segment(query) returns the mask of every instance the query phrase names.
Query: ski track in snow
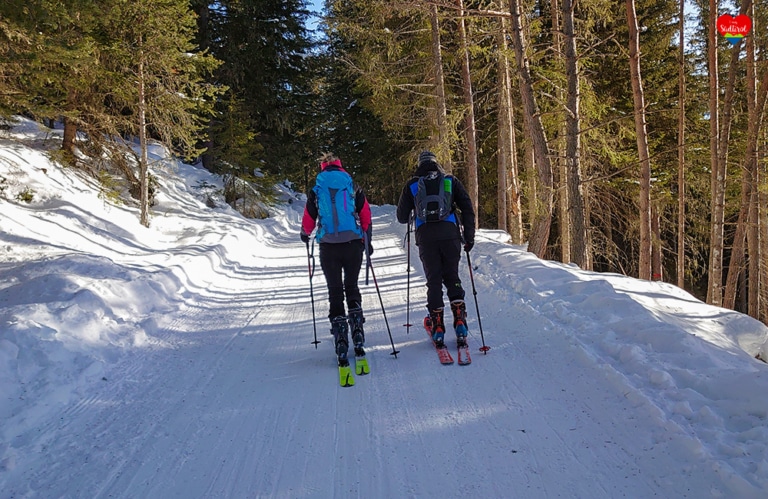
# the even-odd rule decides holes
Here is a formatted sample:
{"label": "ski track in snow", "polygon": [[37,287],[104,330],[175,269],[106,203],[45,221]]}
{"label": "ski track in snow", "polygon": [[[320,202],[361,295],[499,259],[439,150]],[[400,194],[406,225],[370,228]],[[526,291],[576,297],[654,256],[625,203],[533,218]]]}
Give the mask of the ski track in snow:
{"label": "ski track in snow", "polygon": [[[568,328],[600,328],[580,317],[566,317],[549,308],[543,313],[515,285],[503,291],[504,310],[483,309],[483,280],[495,278],[489,263],[479,260],[475,275],[488,355],[478,352],[481,341],[466,263],[464,268],[473,363],[469,366],[442,366],[421,327],[424,282],[415,246],[411,250],[410,315],[406,314],[405,226],[377,232],[390,210],[374,211],[374,269],[398,355],[395,359],[374,282],[363,285],[369,376],[356,376],[356,387],[340,389],[329,329],[325,285],[318,263],[313,283],[318,344],[314,347],[305,247],[298,241],[299,217],[284,227],[268,221],[251,229],[257,237],[285,249],[280,257],[230,261],[189,246],[188,259],[200,259],[200,269],[216,269],[230,276],[232,288],[207,287],[204,275],[182,280],[180,309],[169,316],[145,348],[135,349],[104,371],[104,381],[89,387],[84,397],[13,438],[12,447],[26,451],[3,485],[2,497],[184,498],[235,497],[315,498],[332,497],[540,497],[759,497],[753,484],[744,483],[711,459],[691,432],[677,421],[665,418],[656,401],[633,385],[631,372],[621,372],[607,360],[606,339],[587,345],[568,332]],[[408,316],[413,325],[408,332],[403,325]],[[654,476],[645,470],[665,470]],[[155,257],[162,269],[162,254]]]}

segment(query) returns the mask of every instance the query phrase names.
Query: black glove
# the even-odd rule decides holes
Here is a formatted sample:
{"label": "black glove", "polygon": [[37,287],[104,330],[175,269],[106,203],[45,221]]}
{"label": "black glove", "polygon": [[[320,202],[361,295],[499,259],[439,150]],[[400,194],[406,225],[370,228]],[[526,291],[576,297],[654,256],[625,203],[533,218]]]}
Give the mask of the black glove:
{"label": "black glove", "polygon": [[374,250],[374,249],[371,243],[369,243],[368,246],[368,254],[369,256],[373,254]]}
{"label": "black glove", "polygon": [[301,232],[300,237],[303,243],[308,244],[309,240],[309,235],[305,234],[306,233]]}
{"label": "black glove", "polygon": [[464,248],[465,252],[470,252],[474,245],[474,241],[468,241],[464,244]]}

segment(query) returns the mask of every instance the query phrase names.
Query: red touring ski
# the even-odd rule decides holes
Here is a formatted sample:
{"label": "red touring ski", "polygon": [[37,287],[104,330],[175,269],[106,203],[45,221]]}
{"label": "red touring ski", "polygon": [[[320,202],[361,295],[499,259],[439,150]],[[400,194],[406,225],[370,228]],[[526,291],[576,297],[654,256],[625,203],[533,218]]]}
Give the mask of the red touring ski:
{"label": "red touring ski", "polygon": [[450,365],[454,363],[454,360],[451,355],[447,347],[447,346],[438,347],[432,339],[431,325],[431,321],[429,316],[424,318],[424,328],[427,333],[437,352],[441,364],[446,365]]}

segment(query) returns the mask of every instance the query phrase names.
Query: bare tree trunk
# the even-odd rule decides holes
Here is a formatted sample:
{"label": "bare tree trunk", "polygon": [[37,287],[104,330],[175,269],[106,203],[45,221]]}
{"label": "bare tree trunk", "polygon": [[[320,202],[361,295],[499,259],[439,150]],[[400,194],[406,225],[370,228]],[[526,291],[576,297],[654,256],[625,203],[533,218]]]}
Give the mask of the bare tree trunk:
{"label": "bare tree trunk", "polygon": [[68,118],[64,118],[64,123],[63,137],[62,146],[62,150],[70,154],[74,154],[76,134],[77,134],[77,126],[72,119]]}
{"label": "bare tree trunk", "polygon": [[[497,208],[496,212],[497,218],[496,228],[509,233],[508,208],[508,184],[507,165],[509,164],[510,154],[507,149],[508,139],[505,137],[509,132],[502,131],[504,117],[502,116],[503,110],[499,108],[499,113],[497,117],[497,121],[499,129],[497,139],[497,196],[496,194]],[[499,93],[499,101],[503,98]],[[503,84],[499,81],[499,85]]]}
{"label": "bare tree trunk", "polygon": [[[733,310],[740,280],[738,278],[739,274],[744,271],[745,251],[745,229],[744,225],[748,214],[749,184],[747,177],[747,170],[742,170],[742,188],[737,226],[735,233],[723,291],[723,297],[720,305]],[[739,57],[742,41],[740,40],[732,49],[728,80],[723,106],[718,148],[718,170],[722,176],[722,183],[717,184],[716,200],[718,211],[722,211],[723,223],[724,225],[725,197],[725,183],[727,176],[727,169],[729,150],[729,143],[737,68],[739,67]]]}
{"label": "bare tree trunk", "polygon": [[498,47],[499,58],[496,64],[499,75],[496,83],[498,87],[497,93],[498,99],[499,113],[496,117],[496,124],[499,130],[496,139],[498,143],[497,147],[498,151],[496,155],[496,228],[504,231],[509,232],[507,212],[507,189],[507,174],[510,162],[509,129],[512,125],[509,118],[509,88],[506,83],[509,76],[509,65],[504,51],[506,43],[506,31],[504,27],[504,19],[498,19],[500,28],[496,36],[496,40]]}
{"label": "bare tree trunk", "polygon": [[[149,204],[148,187],[149,182],[148,173],[148,163],[146,109],[146,99],[144,65],[144,61],[140,59],[138,65],[138,112],[139,138],[141,151],[140,156],[140,223],[149,228],[149,221],[148,208]],[[139,36],[138,43],[140,53],[142,49],[143,37]]]}
{"label": "bare tree trunk", "polygon": [[572,243],[571,252],[572,262],[584,269],[588,267],[587,222],[586,224],[582,187],[580,153],[581,148],[580,109],[580,93],[579,74],[574,17],[574,5],[572,0],[563,0],[563,26],[565,38],[565,55],[567,82],[566,149],[566,180],[569,218],[568,223]]}
{"label": "bare tree trunk", "polygon": [[[754,164],[755,168],[750,170],[750,192],[747,236],[748,270],[749,280],[747,302],[747,310],[749,315],[760,320],[760,304],[761,290],[764,284],[760,270],[760,264],[763,255],[761,251],[760,238],[760,195],[758,190],[760,175],[760,169],[758,159],[758,145],[755,150],[755,159]],[[747,37],[746,45],[747,85],[747,91],[748,113],[750,120],[754,119],[757,104],[756,99],[756,77],[755,48],[754,37]],[[755,10],[753,2],[748,9],[750,18],[754,19]]]}
{"label": "bare tree trunk", "polygon": [[724,191],[725,177],[719,168],[719,87],[716,21],[718,14],[718,0],[709,0],[708,46],[709,100],[711,184],[711,224],[710,251],[707,294],[707,302],[718,306],[722,304],[723,251],[724,247],[724,206],[720,196]]}
{"label": "bare tree trunk", "polygon": [[534,152],[534,159],[538,175],[538,201],[532,214],[532,225],[529,239],[528,250],[541,258],[545,257],[550,230],[553,207],[553,174],[549,154],[548,143],[536,103],[527,55],[527,44],[523,31],[519,0],[510,0],[510,9],[512,17],[512,38],[515,51],[525,121]]}
{"label": "bare tree trunk", "polygon": [[[539,198],[539,189],[538,174],[535,167],[535,153],[532,142],[527,138],[523,140],[524,167],[525,177],[527,180],[527,188],[526,192],[528,200],[527,207],[530,220],[536,211],[536,207],[540,203]],[[523,125],[523,137],[529,137],[530,135],[527,130],[527,125],[524,120]]]}
{"label": "bare tree trunk", "polygon": [[499,82],[498,98],[499,98],[498,134],[499,150],[497,167],[499,188],[497,213],[498,217],[498,228],[504,230],[510,234],[513,244],[522,244],[523,238],[519,179],[514,121],[514,110],[512,100],[510,67],[508,58],[506,54],[508,29],[504,18],[499,18],[501,28],[497,36],[498,40],[499,54],[498,64]]}
{"label": "bare tree trunk", "polygon": [[757,223],[759,252],[756,264],[759,268],[758,274],[759,282],[759,293],[757,318],[764,323],[768,323],[768,279],[768,264],[765,257],[768,253],[768,223],[765,222],[768,215],[768,195],[763,188],[768,178],[766,171],[768,168],[768,157],[765,150],[765,145],[768,140],[768,133],[763,129],[761,142],[764,146],[758,149],[758,158],[757,181],[759,188],[755,190],[758,198],[758,216]]}
{"label": "bare tree trunk", "polygon": [[685,196],[686,192],[685,175],[685,109],[686,89],[685,52],[684,48],[685,36],[685,0],[679,0],[679,47],[678,96],[679,102],[678,125],[678,216],[677,239],[677,286],[685,290],[685,237],[686,221]]}
{"label": "bare tree trunk", "polygon": [[[569,197],[567,182],[565,139],[567,135],[566,124],[566,119],[563,115],[563,119],[558,119],[558,129],[557,138],[551,146],[558,152],[553,158],[553,171],[556,175],[555,181],[555,197],[559,221],[558,226],[561,260],[564,264],[572,261],[571,250],[572,244],[568,209]],[[553,39],[554,57],[565,66],[564,58],[562,24],[560,16],[561,5],[558,0],[551,0],[552,32]],[[556,97],[558,102],[565,102],[565,92],[559,84],[556,89]],[[558,64],[557,70],[561,70]]]}
{"label": "bare tree trunk", "polygon": [[[747,281],[740,279],[745,269],[746,236],[749,213],[749,203],[752,196],[751,189],[751,171],[749,167],[749,158],[745,158],[745,164],[742,170],[741,193],[739,211],[725,283],[722,306],[734,310],[739,283]],[[731,66],[729,70],[729,76],[724,105],[722,126],[720,132],[718,151],[718,166],[723,172],[727,172],[728,146],[728,141],[732,119],[732,109],[737,68],[742,41],[740,41],[732,48]],[[756,118],[753,104],[749,103],[749,117],[748,128]],[[755,97],[753,92],[750,97]]]}
{"label": "bare tree trunk", "polygon": [[430,7],[430,17],[432,37],[432,50],[435,73],[436,117],[438,135],[436,147],[433,148],[446,172],[452,173],[452,163],[450,151],[450,135],[448,126],[444,76],[442,61],[442,56],[439,21],[437,6],[433,3]]}
{"label": "bare tree trunk", "polygon": [[658,208],[654,203],[651,210],[652,253],[651,260],[652,276],[652,280],[657,281],[663,281],[663,258],[661,242],[660,227],[660,216]]}
{"label": "bare tree trunk", "polygon": [[522,189],[520,180],[521,176],[518,158],[518,150],[513,108],[510,93],[510,106],[511,126],[509,130],[510,135],[511,153],[510,157],[511,161],[508,173],[508,218],[511,222],[509,232],[512,237],[513,244],[523,244],[524,240],[524,227],[522,213]]}
{"label": "bare tree trunk", "polygon": [[744,161],[741,202],[736,233],[734,237],[734,241],[723,303],[723,307],[734,308],[738,274],[743,271],[745,255],[744,246],[747,233],[746,222],[749,211],[749,201],[752,195],[751,190],[751,179],[757,169],[757,143],[764,116],[765,103],[768,92],[768,67],[766,67],[761,79],[760,89],[756,95],[756,103],[748,121],[747,134],[747,144]]}
{"label": "bare tree trunk", "polygon": [[635,126],[639,160],[640,164],[640,197],[639,201],[640,219],[639,278],[647,280],[651,278],[651,262],[652,244],[651,235],[650,174],[650,161],[645,116],[645,108],[640,65],[639,32],[634,0],[626,0],[626,11],[629,30],[629,49],[631,81],[633,92]]}
{"label": "bare tree trunk", "polygon": [[749,202],[751,196],[749,174],[748,168],[743,169],[740,206],[728,269],[722,306],[726,308],[734,309],[739,281],[739,276],[744,270],[746,226],[748,216]]}
{"label": "bare tree trunk", "polygon": [[[739,212],[736,230],[726,277],[722,306],[733,309],[740,281],[737,276],[744,271],[746,227],[748,215],[748,204],[751,196],[748,164],[744,164],[746,168],[742,170],[741,194]],[[725,180],[727,176],[730,131],[732,123],[733,107],[737,73],[739,68],[739,59],[743,40],[741,40],[732,48],[728,79],[722,113],[723,117],[719,134],[718,153],[718,171],[722,172],[723,182],[717,194],[717,202],[723,205],[723,217],[724,221],[725,190]],[[742,5],[741,14],[745,13],[751,4],[751,0],[746,0]]]}
{"label": "bare tree trunk", "polygon": [[764,284],[760,278],[760,263],[762,259],[762,255],[760,246],[759,219],[760,213],[759,196],[758,189],[759,169],[758,162],[754,161],[755,169],[750,172],[751,194],[749,201],[749,210],[747,228],[747,252],[749,256],[747,264],[747,272],[750,278],[749,283],[747,300],[748,304],[747,309],[747,313],[754,318],[759,320],[760,316],[760,303],[761,289]]}
{"label": "bare tree trunk", "polygon": [[462,75],[464,102],[466,107],[465,124],[465,139],[467,143],[467,190],[472,201],[474,210],[476,214],[475,225],[479,224],[478,167],[476,136],[476,128],[474,110],[474,101],[470,68],[470,62],[466,26],[464,16],[464,0],[455,0],[461,15],[458,22],[460,42],[462,53]]}
{"label": "bare tree trunk", "polygon": [[[77,129],[78,128],[74,120],[68,117],[65,117],[64,122],[64,127],[62,144],[61,149],[67,153],[74,154]],[[76,107],[77,95],[73,89],[68,90],[67,103],[67,111],[73,111]]]}

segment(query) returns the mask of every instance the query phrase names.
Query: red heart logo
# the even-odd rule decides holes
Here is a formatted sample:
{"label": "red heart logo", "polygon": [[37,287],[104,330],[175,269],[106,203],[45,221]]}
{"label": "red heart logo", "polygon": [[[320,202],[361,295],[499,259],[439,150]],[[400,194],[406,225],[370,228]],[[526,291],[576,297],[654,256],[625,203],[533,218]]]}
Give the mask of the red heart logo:
{"label": "red heart logo", "polygon": [[748,35],[751,30],[752,22],[751,18],[745,15],[739,15],[735,17],[728,14],[725,14],[718,17],[717,22],[717,26],[719,33],[735,44],[739,40],[745,36]]}

